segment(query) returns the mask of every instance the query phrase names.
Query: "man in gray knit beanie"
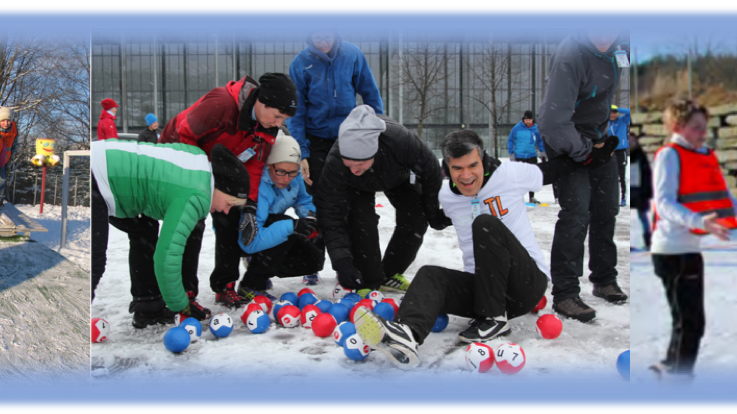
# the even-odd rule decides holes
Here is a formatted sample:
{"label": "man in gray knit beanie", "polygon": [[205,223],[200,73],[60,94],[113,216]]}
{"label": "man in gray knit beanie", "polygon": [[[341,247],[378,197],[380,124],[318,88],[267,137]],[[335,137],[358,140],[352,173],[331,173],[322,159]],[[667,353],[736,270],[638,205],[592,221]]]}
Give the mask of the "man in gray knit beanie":
{"label": "man in gray knit beanie", "polygon": [[[340,284],[347,289],[374,289],[406,291],[409,285],[403,274],[416,257],[429,223],[434,228],[440,230],[449,223],[440,209],[438,195],[442,182],[438,158],[417,136],[395,121],[384,115],[377,115],[370,106],[361,105],[352,110],[339,129],[339,138],[328,155],[314,199],[317,210],[318,222]],[[396,227],[383,258],[380,250],[375,193],[383,191],[396,210]],[[422,186],[421,194],[409,181],[410,170],[414,172]]]}

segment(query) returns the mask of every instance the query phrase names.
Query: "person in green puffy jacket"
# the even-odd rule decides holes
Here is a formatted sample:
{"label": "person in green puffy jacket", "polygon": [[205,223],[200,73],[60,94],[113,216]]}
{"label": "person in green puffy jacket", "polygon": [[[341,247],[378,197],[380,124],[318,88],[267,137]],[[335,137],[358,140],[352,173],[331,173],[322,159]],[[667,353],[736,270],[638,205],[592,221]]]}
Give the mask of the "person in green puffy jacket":
{"label": "person in green puffy jacket", "polygon": [[[154,144],[120,141],[112,139],[92,143],[92,297],[105,269],[109,223],[129,234],[131,249],[129,260],[133,301],[129,310],[134,313],[133,324],[136,329],[159,323],[173,323],[176,312],[202,320],[210,317],[210,311],[192,303],[185,291],[185,285],[196,279],[196,265],[199,252],[186,251],[187,240],[198,222],[212,211],[228,213],[231,208],[245,206],[250,184],[248,172],[235,155],[222,145],[216,145],[210,153],[211,163],[203,150],[187,144]],[[151,224],[162,221],[160,234]]]}

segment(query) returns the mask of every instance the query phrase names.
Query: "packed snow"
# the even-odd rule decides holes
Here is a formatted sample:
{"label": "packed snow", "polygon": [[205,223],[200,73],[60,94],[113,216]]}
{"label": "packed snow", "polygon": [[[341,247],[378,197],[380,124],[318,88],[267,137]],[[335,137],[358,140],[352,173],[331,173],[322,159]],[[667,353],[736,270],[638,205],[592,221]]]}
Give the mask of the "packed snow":
{"label": "packed snow", "polygon": [[90,355],[88,318],[89,314],[89,263],[90,253],[89,208],[77,207],[70,209],[68,247],[57,253],[60,237],[60,208],[46,205],[44,215],[38,215],[38,206],[18,205],[18,209],[48,229],[49,233],[33,232],[30,241],[19,241],[0,238],[0,378],[33,379],[46,375],[70,377],[75,381],[82,381],[89,377],[89,361]]}
{"label": "packed snow", "polygon": [[[208,216],[198,271],[200,281],[198,302],[211,309],[213,313],[226,312],[233,318],[234,328],[230,336],[217,340],[205,325],[201,338],[181,354],[174,354],[165,349],[162,338],[171,325],[150,327],[140,330],[131,327],[132,315],[128,313],[130,294],[127,235],[110,226],[107,269],[96,291],[96,298],[91,309],[92,316],[107,319],[111,328],[107,341],[92,345],[92,376],[103,385],[108,379],[131,380],[141,377],[171,379],[181,375],[191,376],[247,375],[254,378],[279,371],[280,378],[297,380],[315,372],[345,374],[369,374],[378,379],[391,377],[418,380],[429,373],[453,377],[467,375],[463,349],[456,346],[458,333],[468,327],[468,319],[451,316],[449,325],[443,332],[431,334],[419,349],[421,365],[413,372],[398,371],[380,352],[373,352],[362,362],[351,361],[331,338],[320,338],[304,327],[284,328],[273,323],[264,334],[252,334],[239,318],[245,309],[232,310],[214,303],[215,293],[209,288],[209,276],[214,266],[214,233]],[[585,277],[580,278],[582,298],[597,311],[597,320],[586,324],[564,318],[562,335],[554,340],[541,339],[534,330],[537,316],[530,314],[511,321],[512,334],[503,339],[489,342],[494,348],[508,341],[522,346],[526,354],[526,366],[516,377],[532,379],[543,378],[549,373],[602,375],[615,380],[619,378],[615,365],[617,356],[630,347],[630,304],[614,305],[591,295],[593,286],[587,279],[587,257],[584,262]],[[422,265],[438,265],[462,270],[461,254],[454,229],[450,227],[440,232],[429,229],[416,259],[404,275],[411,279]],[[528,207],[528,213],[540,245],[548,260],[559,206],[555,204],[551,186],[546,186],[535,197],[549,207]],[[618,218],[615,237],[619,255],[618,282],[627,294],[630,286],[629,267],[629,208],[622,208]],[[393,231],[395,211],[386,197],[378,192],[376,200],[380,217],[379,228],[383,252]],[[312,288],[320,299],[332,299],[332,291],[337,282],[328,258],[321,273],[322,283]],[[297,292],[304,287],[301,278],[275,278],[271,294],[278,297],[287,292]],[[551,285],[546,292],[548,305],[540,314],[552,313]],[[490,373],[490,378],[505,375],[495,368]],[[400,293],[386,293],[387,297],[400,298]],[[246,269],[241,264],[241,276]]]}

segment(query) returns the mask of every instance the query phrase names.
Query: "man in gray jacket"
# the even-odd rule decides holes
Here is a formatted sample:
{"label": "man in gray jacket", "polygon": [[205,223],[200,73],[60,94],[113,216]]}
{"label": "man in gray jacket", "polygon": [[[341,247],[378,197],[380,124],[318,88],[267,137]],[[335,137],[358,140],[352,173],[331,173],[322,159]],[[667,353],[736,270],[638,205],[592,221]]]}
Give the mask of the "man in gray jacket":
{"label": "man in gray jacket", "polygon": [[593,295],[614,303],[621,303],[628,298],[617,285],[617,249],[613,240],[616,218],[619,211],[617,182],[618,176],[616,162],[610,157],[598,157],[597,153],[607,139],[611,99],[616,90],[619,73],[615,52],[620,47],[619,36],[614,34],[581,33],[564,38],[552,58],[545,98],[540,108],[539,125],[549,159],[569,157],[588,166],[561,177],[558,183],[558,195],[561,207],[552,245],[551,260],[552,292],[554,300],[553,309],[562,315],[585,322],[595,318],[596,312],[580,299],[579,277],[583,275],[584,242],[589,228],[589,255],[590,281],[594,284]]}

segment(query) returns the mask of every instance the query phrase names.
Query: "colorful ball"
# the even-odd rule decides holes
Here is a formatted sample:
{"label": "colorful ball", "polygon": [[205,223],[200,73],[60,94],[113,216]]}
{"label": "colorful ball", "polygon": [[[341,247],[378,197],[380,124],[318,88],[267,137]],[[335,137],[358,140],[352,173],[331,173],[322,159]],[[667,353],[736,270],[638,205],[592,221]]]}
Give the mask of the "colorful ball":
{"label": "colorful ball", "polygon": [[333,299],[337,299],[345,297],[347,294],[355,292],[353,291],[355,290],[345,288],[340,285],[340,283],[336,284],[332,292]]}
{"label": "colorful ball", "polygon": [[273,305],[271,300],[267,297],[263,295],[256,295],[258,296],[254,297],[253,302],[258,303],[266,314],[268,315],[269,314],[271,310]]}
{"label": "colorful ball", "polygon": [[300,310],[304,309],[305,306],[314,304],[318,301],[317,297],[313,294],[308,292],[305,292],[300,296],[298,301],[299,307]]}
{"label": "colorful ball", "polygon": [[518,345],[513,343],[501,344],[497,349],[495,357],[496,359],[497,365],[501,371],[507,374],[515,374],[524,368],[526,361],[524,350]]}
{"label": "colorful ball", "polygon": [[320,300],[313,305],[317,306],[323,313],[328,312],[329,308],[334,304],[328,300]]}
{"label": "colorful ball", "polygon": [[253,302],[249,303],[241,316],[241,320],[242,320],[244,324],[247,324],[247,319],[250,314],[254,311],[258,310],[263,311],[263,310],[262,306],[258,303]]}
{"label": "colorful ball", "polygon": [[[348,318],[349,313],[349,309],[342,303],[336,303],[331,305],[327,312],[333,316],[335,320],[339,323],[346,321]],[[346,301],[349,302],[351,301]]]}
{"label": "colorful ball", "polygon": [[200,321],[193,317],[189,317],[182,321],[179,326],[183,328],[187,331],[190,336],[190,342],[195,342],[201,337],[202,331],[202,325]]}
{"label": "colorful ball", "polygon": [[616,365],[619,373],[625,380],[630,381],[630,350],[627,350],[619,355],[617,359]]}
{"label": "colorful ball", "polygon": [[377,290],[374,290],[369,292],[366,296],[367,299],[371,299],[378,303],[384,300],[384,294]]}
{"label": "colorful ball", "polygon": [[559,318],[552,314],[547,314],[539,317],[536,323],[536,331],[542,338],[547,339],[554,339],[560,336],[563,328],[562,322]]}
{"label": "colorful ball", "polygon": [[294,305],[298,305],[299,301],[299,297],[294,293],[292,292],[288,292],[281,295],[280,300],[284,301],[288,301],[292,304]]}
{"label": "colorful ball", "polygon": [[308,304],[302,309],[300,317],[300,322],[304,328],[311,329],[312,323],[315,318],[322,313],[318,307],[312,304]]}
{"label": "colorful ball", "polygon": [[298,326],[300,321],[300,309],[293,305],[284,305],[279,311],[277,315],[277,320],[283,327],[290,328]]}
{"label": "colorful ball", "polygon": [[107,321],[103,319],[99,318],[92,318],[91,321],[91,343],[98,343],[106,340],[109,333],[109,325]]}
{"label": "colorful ball", "polygon": [[349,314],[349,318],[348,320],[354,323],[355,323],[355,314],[358,308],[363,306],[364,307],[369,307],[369,310],[371,307],[365,305],[365,304],[358,303],[350,310]]}
{"label": "colorful ball", "polygon": [[334,331],[337,325],[335,318],[329,313],[322,313],[316,317],[312,322],[312,329],[314,334],[319,337],[329,337]]}
{"label": "colorful ball", "polygon": [[358,334],[352,334],[346,338],[345,342],[343,346],[345,355],[349,358],[356,361],[360,361],[366,358],[370,352],[370,349],[368,345],[364,343],[364,342]]}
{"label": "colorful ball", "polygon": [[440,314],[437,318],[435,323],[431,329],[432,332],[440,332],[444,330],[448,325],[449,321],[449,318],[447,314]]}
{"label": "colorful ball", "polygon": [[310,294],[316,295],[314,291],[312,289],[308,288],[303,288],[297,293],[298,298],[301,298],[303,294],[308,293],[312,293]]}
{"label": "colorful ball", "polygon": [[168,330],[165,334],[163,340],[165,348],[171,352],[175,353],[179,353],[185,350],[189,346],[190,342],[190,334],[185,328],[181,327],[173,327]]}
{"label": "colorful ball", "polygon": [[364,306],[372,310],[376,304],[376,302],[371,299],[363,299],[357,303],[357,306]]}
{"label": "colorful ball", "polygon": [[392,298],[384,298],[386,299],[382,300],[382,303],[387,303],[391,305],[394,309],[395,313],[395,316],[398,312],[398,310],[399,306],[396,300]]}
{"label": "colorful ball", "polygon": [[175,314],[174,321],[175,326],[179,326],[183,320],[187,319],[189,317],[180,312],[178,312]]}
{"label": "colorful ball", "polygon": [[375,305],[373,312],[378,315],[389,321],[393,321],[395,314],[393,307],[390,304],[381,302]]}
{"label": "colorful ball", "polygon": [[337,325],[333,332],[333,338],[336,343],[337,344],[342,347],[344,344],[347,337],[352,335],[356,333],[356,329],[354,324],[346,321],[341,323]]}
{"label": "colorful ball", "polygon": [[259,334],[265,332],[269,327],[270,323],[271,323],[267,313],[260,309],[252,311],[247,317],[245,323],[247,327],[251,332],[255,334]]}
{"label": "colorful ball", "polygon": [[476,342],[471,344],[466,348],[465,355],[466,366],[471,370],[481,373],[484,373],[490,370],[493,366],[495,361],[494,354],[494,350],[486,344]]}
{"label": "colorful ball", "polygon": [[282,300],[278,300],[280,301],[275,302],[273,306],[273,310],[272,315],[274,319],[278,321],[278,313],[280,309],[284,306],[289,305],[294,305],[294,304],[288,301]]}
{"label": "colorful ball", "polygon": [[547,300],[546,296],[543,296],[537,305],[532,309],[531,313],[536,314],[541,310],[545,308],[547,304]]}
{"label": "colorful ball", "polygon": [[343,298],[339,300],[335,303],[339,303],[343,305],[349,310],[353,308],[356,304],[358,302],[355,302],[351,300],[346,298]]}
{"label": "colorful ball", "polygon": [[347,299],[353,302],[354,304],[359,302],[359,301],[363,299],[360,295],[354,292],[344,296],[344,299]]}
{"label": "colorful ball", "polygon": [[233,329],[233,321],[231,317],[226,313],[219,313],[211,318],[209,325],[211,333],[216,337],[221,338],[227,337],[231,333]]}

